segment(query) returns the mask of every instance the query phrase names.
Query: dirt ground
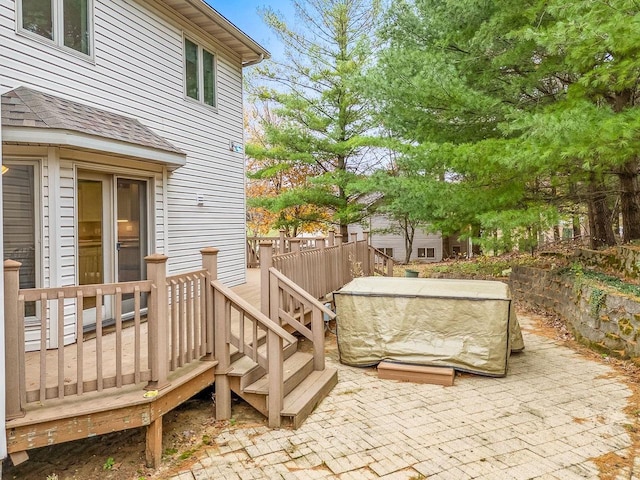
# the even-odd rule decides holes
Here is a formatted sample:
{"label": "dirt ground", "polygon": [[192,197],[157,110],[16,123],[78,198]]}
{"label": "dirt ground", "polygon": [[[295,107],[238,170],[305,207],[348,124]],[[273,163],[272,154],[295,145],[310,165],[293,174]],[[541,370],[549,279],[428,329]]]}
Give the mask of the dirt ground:
{"label": "dirt ground", "polygon": [[[3,467],[3,479],[53,480],[107,479],[114,480],[138,480],[154,478],[155,471],[144,466],[145,433],[143,428],[139,428],[29,451],[29,460],[16,468],[6,461]],[[211,442],[222,428],[226,428],[229,423],[236,425],[257,424],[266,423],[265,419],[246,403],[238,399],[233,399],[233,419],[229,422],[216,422],[212,417],[211,389],[207,389],[164,416],[163,425],[163,467],[170,466],[186,461],[196,449]]]}
{"label": "dirt ground", "polygon": [[[212,418],[211,389],[202,392],[165,416],[163,426],[163,464],[159,472],[144,467],[144,450],[145,446],[144,429],[136,429],[29,451],[30,460],[15,468],[7,459],[2,467],[5,479],[58,480],[102,479],[111,480],[146,480],[166,478],[169,473],[190,462],[191,458],[198,449],[210,444],[222,429],[235,426],[266,425],[266,419],[242,400],[234,397],[232,410],[233,416],[230,421],[218,422]],[[561,321],[531,312],[518,312],[536,320],[535,332],[563,343],[593,360],[608,363],[621,373],[634,393],[630,406],[640,399],[640,367],[634,363],[601,356],[576,343]],[[602,472],[616,471],[629,460],[616,457],[606,456],[596,460]],[[631,432],[634,452],[640,452],[640,436],[635,424]],[[337,355],[335,336],[327,333],[327,349],[330,355]],[[301,349],[307,349],[310,342],[300,341]],[[630,412],[634,417],[638,411]]]}

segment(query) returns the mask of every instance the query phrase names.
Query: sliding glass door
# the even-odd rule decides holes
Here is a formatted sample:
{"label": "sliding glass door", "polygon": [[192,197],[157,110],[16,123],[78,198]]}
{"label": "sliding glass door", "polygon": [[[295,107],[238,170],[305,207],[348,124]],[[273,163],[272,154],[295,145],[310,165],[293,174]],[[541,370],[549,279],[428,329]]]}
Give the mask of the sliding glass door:
{"label": "sliding glass door", "polygon": [[[148,251],[148,218],[147,181],[79,171],[77,184],[78,272],[78,281],[79,285],[134,281],[146,278],[146,267],[144,259]],[[84,307],[85,330],[95,328],[96,316],[96,297],[85,298]],[[103,321],[107,324],[113,321],[112,300],[106,296],[101,304]],[[125,295],[123,299],[122,312],[124,317],[133,311],[134,305],[133,295]]]}
{"label": "sliding glass door", "polygon": [[[146,276],[146,265],[143,258],[147,255],[148,236],[147,231],[148,227],[147,184],[146,180],[139,180],[123,178],[117,178],[117,241],[116,245],[117,257],[117,280],[121,282],[143,280]],[[123,313],[128,313],[134,311],[133,295],[128,295],[123,298]]]}

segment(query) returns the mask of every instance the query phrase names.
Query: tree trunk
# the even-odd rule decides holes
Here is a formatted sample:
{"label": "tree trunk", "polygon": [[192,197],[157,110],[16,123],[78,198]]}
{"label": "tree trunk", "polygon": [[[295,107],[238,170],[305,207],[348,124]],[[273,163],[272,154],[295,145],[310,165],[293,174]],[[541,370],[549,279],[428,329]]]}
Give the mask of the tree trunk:
{"label": "tree trunk", "polygon": [[[480,243],[476,242],[471,241],[472,249],[472,256],[478,256],[482,255],[482,249]],[[472,239],[475,238],[480,238],[481,231],[479,225],[472,225],[471,227],[472,235]]]}
{"label": "tree trunk", "polygon": [[405,264],[409,264],[411,257],[412,249],[415,233],[415,228],[408,221],[404,228],[405,252]]}
{"label": "tree trunk", "polygon": [[572,219],[572,223],[573,237],[574,240],[581,238],[582,234],[580,223],[580,219],[578,215],[574,215]]}
{"label": "tree trunk", "polygon": [[623,243],[627,243],[636,239],[640,239],[640,192],[638,186],[638,169],[639,163],[637,157],[631,161],[626,163],[618,174],[621,189],[620,198],[620,208],[622,219]]}
{"label": "tree trunk", "polygon": [[602,181],[597,182],[592,180],[590,185],[591,189],[591,193],[588,198],[588,212],[590,232],[590,245],[592,249],[608,246],[612,246],[616,244],[611,219],[611,210],[607,204],[606,187]]}

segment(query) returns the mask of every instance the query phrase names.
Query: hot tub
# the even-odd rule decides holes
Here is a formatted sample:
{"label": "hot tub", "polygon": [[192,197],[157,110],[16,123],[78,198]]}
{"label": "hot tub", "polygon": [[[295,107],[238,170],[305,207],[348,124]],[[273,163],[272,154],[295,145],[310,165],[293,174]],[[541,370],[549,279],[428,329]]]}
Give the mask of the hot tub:
{"label": "hot tub", "polygon": [[354,366],[373,366],[384,360],[411,364],[452,367],[457,370],[493,376],[506,376],[510,353],[525,348],[507,284],[494,281],[454,280],[388,277],[361,277],[355,279],[334,293],[338,330],[338,345],[341,363]]}

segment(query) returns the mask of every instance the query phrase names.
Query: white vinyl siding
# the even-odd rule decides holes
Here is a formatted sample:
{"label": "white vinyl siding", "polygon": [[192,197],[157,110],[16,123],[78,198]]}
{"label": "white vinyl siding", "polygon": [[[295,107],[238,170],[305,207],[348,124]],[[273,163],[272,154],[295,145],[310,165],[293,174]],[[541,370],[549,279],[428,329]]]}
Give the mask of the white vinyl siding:
{"label": "white vinyl siding", "polygon": [[[207,245],[220,248],[220,278],[231,286],[244,282],[245,223],[243,154],[229,151],[229,142],[243,142],[242,99],[242,69],[240,59],[197,29],[189,35],[207,50],[216,53],[217,110],[185,98],[183,75],[183,31],[189,31],[189,24],[178,23],[176,15],[166,15],[161,3],[118,0],[94,0],[94,65],[15,33],[15,3],[11,0],[0,0],[0,66],[0,90],[23,85],[138,119],[187,154],[187,165],[167,174],[168,186],[161,185],[155,191],[156,244],[149,250],[170,254],[169,273],[199,268],[201,264],[199,250]],[[62,267],[64,281],[70,280],[69,267],[66,262]],[[196,201],[196,194],[204,195],[204,204],[199,206]],[[157,5],[157,11],[147,5]]]}
{"label": "white vinyl siding", "polygon": [[[394,260],[398,262],[404,262],[405,258],[406,249],[403,235],[399,233],[387,233],[392,225],[387,217],[380,215],[371,217],[369,221],[369,226],[365,229],[370,231],[369,240],[369,244],[382,251],[392,249]],[[442,238],[440,234],[434,234],[428,233],[421,229],[416,229],[413,242],[410,260],[419,260],[425,262],[436,262],[442,260],[443,250]],[[359,225],[349,225],[349,233],[358,232],[358,239],[362,239],[363,226]],[[433,256],[428,255],[433,248]],[[424,256],[418,255],[420,249]]]}

